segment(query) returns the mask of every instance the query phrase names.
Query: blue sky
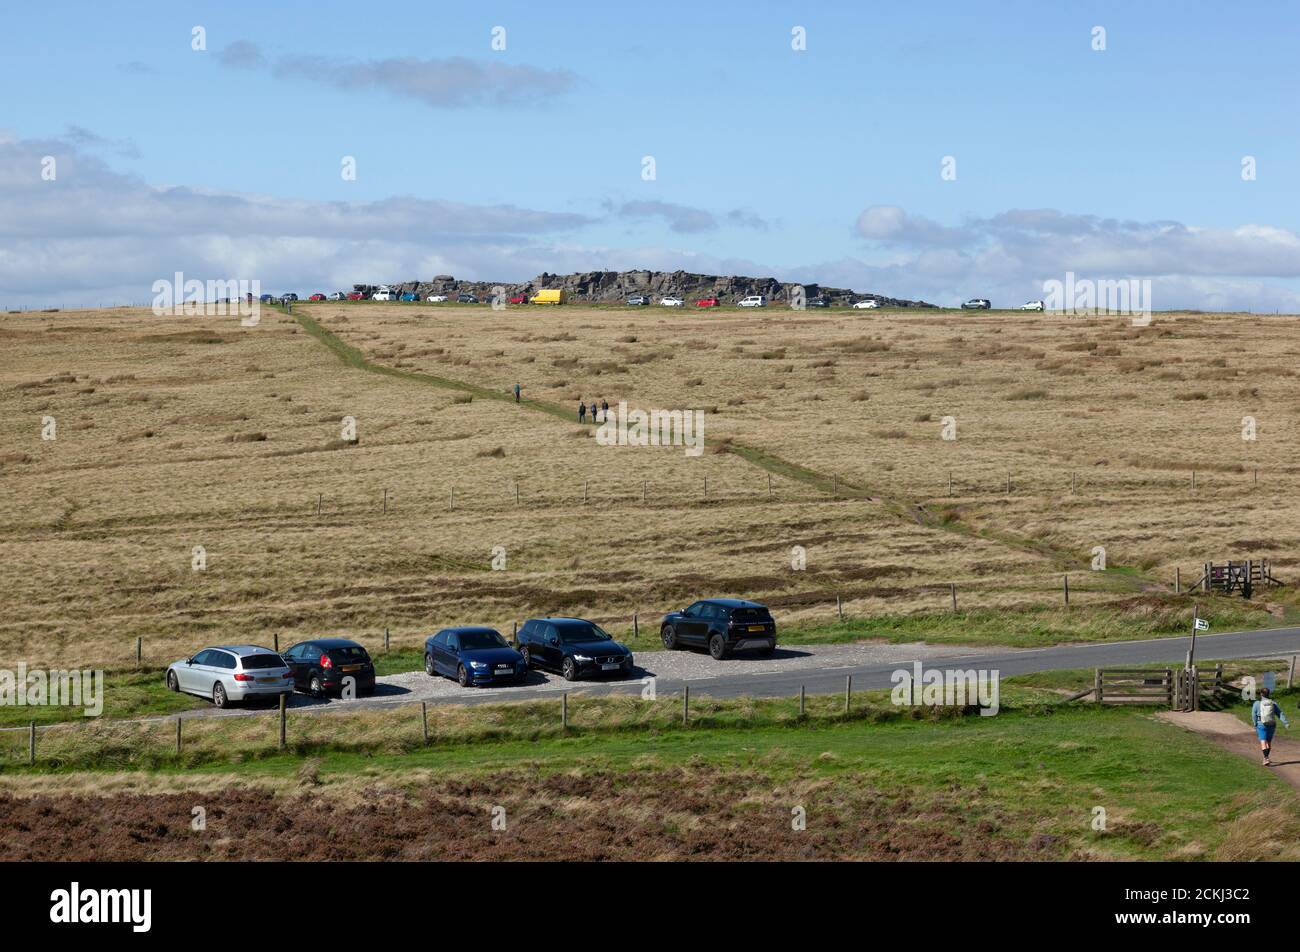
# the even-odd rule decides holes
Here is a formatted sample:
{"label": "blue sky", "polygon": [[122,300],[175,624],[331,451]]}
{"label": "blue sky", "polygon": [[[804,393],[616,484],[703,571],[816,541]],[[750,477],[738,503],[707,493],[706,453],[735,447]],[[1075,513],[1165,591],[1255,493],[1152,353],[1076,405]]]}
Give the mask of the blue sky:
{"label": "blue sky", "polygon": [[[1098,277],[1153,276],[1158,306],[1296,308],[1300,301],[1300,127],[1295,121],[1300,11],[1287,4],[1141,3],[751,3],[557,4],[223,0],[209,3],[57,3],[6,7],[0,18],[8,49],[0,64],[6,107],[0,117],[0,234],[0,304],[122,295],[180,267],[300,290],[431,276],[430,267],[470,278],[517,280],[548,271],[641,267],[761,273],[949,304],[980,293],[1016,305],[1068,269]],[[171,241],[164,223],[122,224],[173,213],[175,194],[158,204],[150,191],[175,187],[206,196],[230,229],[181,214]],[[66,270],[93,235],[115,239],[121,258],[113,273]],[[311,231],[311,213],[334,207],[359,209],[336,233]],[[23,181],[32,161],[49,154],[62,160],[57,183]],[[49,212],[49,202],[102,208],[79,234],[75,216]],[[1258,179],[1242,181],[1241,158],[1255,156]],[[791,28],[806,29],[807,51],[791,50]],[[356,181],[341,178],[342,156],[356,157]],[[940,178],[943,156],[956,158],[956,180]],[[206,30],[206,51],[191,49],[193,26]],[[490,48],[494,26],[505,27],[506,50]],[[644,155],[655,157],[656,180],[642,180]],[[1092,49],[1093,27],[1105,27],[1106,50]],[[384,215],[397,205],[406,216],[391,230]],[[1050,225],[1018,214],[1051,209]],[[248,220],[250,195],[262,213]]]}

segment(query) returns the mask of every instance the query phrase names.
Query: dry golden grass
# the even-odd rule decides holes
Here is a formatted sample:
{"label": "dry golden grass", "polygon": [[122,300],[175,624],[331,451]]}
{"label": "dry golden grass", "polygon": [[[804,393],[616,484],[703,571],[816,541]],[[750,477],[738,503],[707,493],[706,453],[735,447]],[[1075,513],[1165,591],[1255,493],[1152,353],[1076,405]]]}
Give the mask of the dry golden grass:
{"label": "dry golden grass", "polygon": [[[373,645],[388,626],[396,646],[412,646],[439,625],[474,621],[501,625],[544,611],[584,614],[617,626],[710,594],[755,595],[777,608],[784,623],[828,619],[838,593],[855,614],[943,609],[949,580],[959,583],[969,606],[1011,608],[1051,600],[1063,561],[1085,567],[1092,547],[1163,580],[1213,557],[1271,557],[1280,575],[1294,575],[1297,530],[1294,372],[1300,329],[1289,317],[1160,315],[1143,330],[1115,319],[915,314],[685,314],[572,308],[491,310],[417,305],[326,304],[298,307],[379,366],[449,378],[503,395],[518,381],[526,397],[575,410],[578,396],[646,408],[706,408],[707,452],[695,459],[674,448],[602,448],[577,424],[526,406],[348,366],[287,315],[268,311],[253,329],[222,318],[159,318],[141,310],[0,316],[0,482],[1,664],[125,664],[142,636],[150,661],[172,660],[203,644],[346,633]],[[727,445],[762,451],[862,491],[836,500],[823,485],[767,474]],[[1082,607],[1118,596],[1081,578],[1074,601]],[[793,545],[807,547],[808,571],[789,570]],[[342,417],[356,418],[358,444],[342,442]],[[1242,416],[1257,418],[1258,441],[1241,440]],[[488,571],[493,546],[507,551],[506,571]],[[45,415],[57,420],[57,440],[39,439]],[[957,440],[940,439],[943,417],[956,417]],[[207,570],[191,571],[193,547],[205,548]]]}

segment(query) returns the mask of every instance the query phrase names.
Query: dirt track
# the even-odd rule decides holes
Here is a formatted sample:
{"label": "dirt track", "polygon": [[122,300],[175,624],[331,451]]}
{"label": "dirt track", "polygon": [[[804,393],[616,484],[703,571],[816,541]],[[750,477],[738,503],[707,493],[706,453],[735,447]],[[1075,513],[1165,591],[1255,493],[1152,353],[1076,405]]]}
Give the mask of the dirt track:
{"label": "dirt track", "polygon": [[[1162,712],[1157,717],[1208,737],[1228,750],[1246,757],[1258,764],[1261,758],[1258,739],[1251,727],[1229,712]],[[1300,791],[1300,742],[1285,736],[1286,729],[1279,726],[1272,743],[1272,767],[1264,768],[1261,763],[1260,769],[1274,772],[1294,788]]]}
{"label": "dirt track", "polygon": [[[277,797],[269,791],[228,789],[219,793],[13,799],[0,796],[0,861],[45,860],[469,860],[820,859],[1014,860],[1066,858],[1054,839],[1024,834],[1026,819],[972,806],[956,793],[948,791],[889,798],[846,777],[816,791],[774,791],[762,776],[702,768],[620,774],[597,773],[581,777],[508,772],[468,781],[442,781],[422,789],[419,800],[377,790],[358,805],[320,794],[306,780],[301,796]],[[206,810],[206,831],[191,831],[191,810],[198,805]],[[806,830],[792,830],[792,808],[807,805]],[[505,808],[506,830],[492,829],[493,807]]]}

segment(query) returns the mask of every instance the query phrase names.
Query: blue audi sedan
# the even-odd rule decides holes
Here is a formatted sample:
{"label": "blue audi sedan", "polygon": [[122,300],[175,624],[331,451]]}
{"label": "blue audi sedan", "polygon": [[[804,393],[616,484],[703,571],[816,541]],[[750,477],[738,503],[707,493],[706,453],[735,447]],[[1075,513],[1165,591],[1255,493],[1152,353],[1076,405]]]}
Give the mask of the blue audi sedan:
{"label": "blue audi sedan", "polygon": [[497,630],[486,627],[456,627],[444,629],[426,639],[424,657],[425,672],[431,676],[444,676],[454,678],[464,687],[520,682],[527,676],[528,668],[522,655],[510,646]]}

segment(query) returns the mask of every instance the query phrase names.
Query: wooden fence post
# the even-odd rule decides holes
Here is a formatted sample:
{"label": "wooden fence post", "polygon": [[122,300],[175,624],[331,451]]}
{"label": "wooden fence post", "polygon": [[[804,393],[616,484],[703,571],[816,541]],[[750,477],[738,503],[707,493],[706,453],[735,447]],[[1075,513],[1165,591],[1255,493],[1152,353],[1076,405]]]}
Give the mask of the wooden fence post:
{"label": "wooden fence post", "polygon": [[838,594],[836,597],[837,611],[838,618],[840,623],[844,622],[844,617],[841,598]]}
{"label": "wooden fence post", "polygon": [[273,649],[278,655],[279,651],[278,636],[278,631],[273,634]]}
{"label": "wooden fence post", "polygon": [[517,506],[520,502],[520,490],[519,483],[516,479],[514,486],[515,490],[515,499]]}
{"label": "wooden fence post", "polygon": [[568,724],[568,693],[567,691],[562,694],[562,729],[567,730]]}
{"label": "wooden fence post", "polygon": [[386,627],[384,633],[384,650],[386,654],[389,650],[390,642],[390,632],[388,627]]}
{"label": "wooden fence post", "polygon": [[683,726],[687,726],[689,721],[689,683],[684,686],[683,698],[682,717]]}
{"label": "wooden fence post", "polygon": [[142,663],[142,637],[137,637],[136,644],[136,661],[138,665]]}
{"label": "wooden fence post", "polygon": [[321,515],[323,499],[323,494],[318,494],[318,499],[317,514],[318,518]]}
{"label": "wooden fence post", "polygon": [[182,718],[177,715],[175,730],[175,755],[179,757],[182,751]]}
{"label": "wooden fence post", "polygon": [[423,743],[427,746],[429,739],[427,711],[427,702],[421,701],[421,712]]}
{"label": "wooden fence post", "polygon": [[844,701],[846,714],[850,712],[851,698],[852,675],[846,675],[845,697]]}
{"label": "wooden fence post", "polygon": [[1290,662],[1287,680],[1287,688],[1288,690],[1292,689],[1297,663],[1297,656],[1293,655]]}
{"label": "wooden fence post", "polygon": [[1063,590],[1064,604],[1068,609],[1069,603],[1069,591],[1068,574],[1063,575]]}
{"label": "wooden fence post", "polygon": [[803,718],[805,715],[806,685],[801,685],[799,695],[799,717]]}
{"label": "wooden fence post", "polygon": [[588,500],[588,480],[584,480],[583,489],[583,499],[584,505]]}
{"label": "wooden fence post", "polygon": [[517,644],[517,637],[518,627],[517,620],[512,620],[512,634],[511,638],[512,644]]}
{"label": "wooden fence post", "polygon": [[1076,493],[1076,482],[1077,474],[1072,472],[1071,477],[1071,493],[1074,494]]}
{"label": "wooden fence post", "polygon": [[383,491],[383,510],[384,514],[387,514],[388,508],[387,502],[388,494],[388,490],[385,488]]}
{"label": "wooden fence post", "polygon": [[454,487],[449,490],[449,509],[454,511]]}
{"label": "wooden fence post", "polygon": [[1096,703],[1101,704],[1103,701],[1103,689],[1101,668],[1095,669],[1094,686],[1094,698]]}
{"label": "wooden fence post", "polygon": [[769,472],[767,475],[767,493],[770,498],[772,494],[772,482],[771,475]]}
{"label": "wooden fence post", "polygon": [[638,613],[634,611],[633,620],[633,629],[634,639],[639,638],[639,628]]}
{"label": "wooden fence post", "polygon": [[949,472],[948,477],[948,495],[951,497],[953,494],[953,480],[951,472]]}
{"label": "wooden fence post", "polygon": [[36,762],[36,729],[35,720],[29,722],[29,765],[34,766]]}
{"label": "wooden fence post", "polygon": [[1175,573],[1175,594],[1181,594],[1181,583],[1180,568],[1176,566]]}
{"label": "wooden fence post", "polygon": [[950,590],[952,610],[955,614],[957,611],[957,595],[955,583],[950,583]]}
{"label": "wooden fence post", "polygon": [[283,751],[286,747],[286,711],[287,697],[284,693],[279,696],[279,749]]}

